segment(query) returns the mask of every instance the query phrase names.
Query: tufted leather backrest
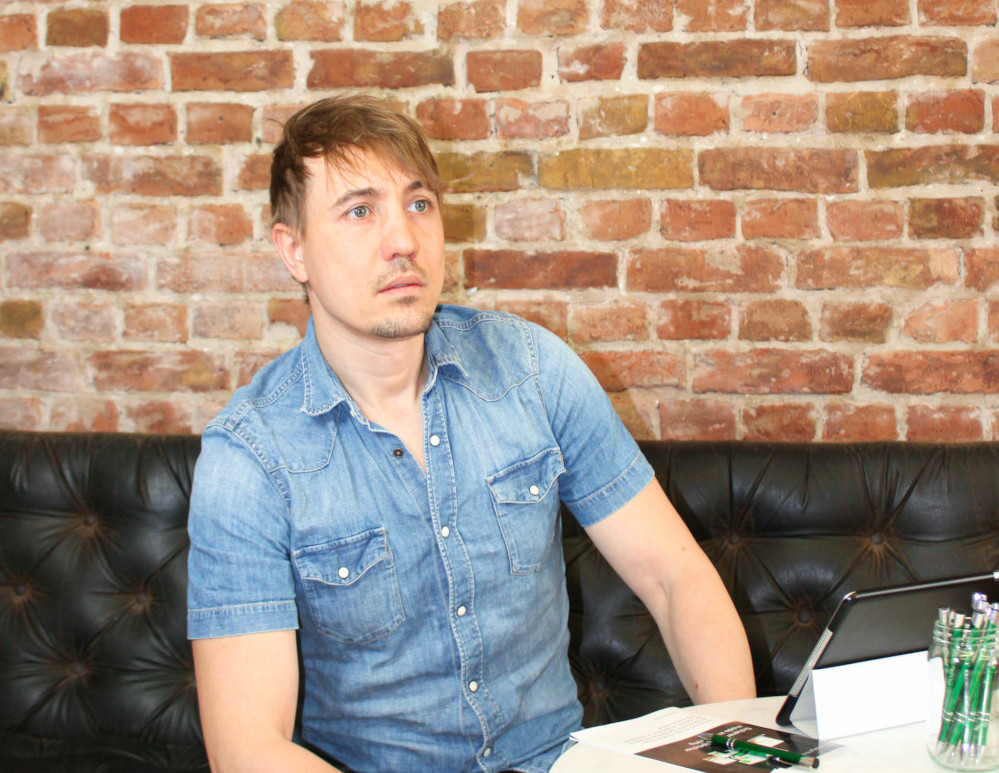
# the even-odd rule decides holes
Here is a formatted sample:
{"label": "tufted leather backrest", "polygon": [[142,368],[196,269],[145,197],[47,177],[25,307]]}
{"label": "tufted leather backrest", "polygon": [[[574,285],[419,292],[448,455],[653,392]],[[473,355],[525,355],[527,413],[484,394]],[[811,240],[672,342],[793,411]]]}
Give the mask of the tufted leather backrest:
{"label": "tufted leather backrest", "polygon": [[[93,758],[132,744],[131,759],[155,759],[150,767],[65,766],[58,770],[204,770],[189,644],[185,638],[187,509],[192,471],[199,448],[198,437],[0,432],[0,770],[17,770],[4,757],[16,746],[22,755],[51,756],[61,740],[75,751],[86,738]],[[748,630],[761,695],[786,692],[836,602],[847,590],[991,569],[999,563],[999,444],[928,446],[899,444],[835,445],[660,442],[641,443],[666,491],[721,572]],[[648,613],[608,567],[570,516],[565,518],[563,538],[571,604],[571,660],[588,724],[626,718],[664,706],[688,703]]]}

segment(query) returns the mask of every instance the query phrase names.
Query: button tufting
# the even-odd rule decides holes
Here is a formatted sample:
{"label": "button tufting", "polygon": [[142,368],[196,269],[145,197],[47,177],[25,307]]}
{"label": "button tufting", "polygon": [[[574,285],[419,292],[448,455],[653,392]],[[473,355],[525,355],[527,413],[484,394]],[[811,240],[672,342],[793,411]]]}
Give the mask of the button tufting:
{"label": "button tufting", "polygon": [[806,610],[799,610],[797,614],[797,620],[800,624],[805,625],[812,623],[812,615],[810,611]]}
{"label": "button tufting", "polygon": [[728,543],[731,545],[737,545],[741,543],[741,534],[733,533],[728,536]]}
{"label": "button tufting", "polygon": [[875,533],[871,535],[871,543],[875,545],[879,545],[883,543],[885,538],[883,534],[879,533]]}
{"label": "button tufting", "polygon": [[20,583],[13,586],[13,591],[16,596],[24,596],[27,592],[27,588],[25,584]]}

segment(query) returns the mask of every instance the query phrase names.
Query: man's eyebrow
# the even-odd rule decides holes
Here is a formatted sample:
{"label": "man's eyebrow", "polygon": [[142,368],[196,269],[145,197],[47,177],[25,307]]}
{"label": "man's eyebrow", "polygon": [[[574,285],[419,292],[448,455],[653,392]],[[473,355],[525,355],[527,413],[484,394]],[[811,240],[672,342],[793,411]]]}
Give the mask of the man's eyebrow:
{"label": "man's eyebrow", "polygon": [[[372,186],[373,187],[360,188],[347,191],[334,202],[332,206],[336,208],[340,207],[353,200],[361,198],[379,198],[382,194],[382,190]],[[432,192],[430,188],[420,179],[415,179],[406,188],[407,192],[422,190]]]}

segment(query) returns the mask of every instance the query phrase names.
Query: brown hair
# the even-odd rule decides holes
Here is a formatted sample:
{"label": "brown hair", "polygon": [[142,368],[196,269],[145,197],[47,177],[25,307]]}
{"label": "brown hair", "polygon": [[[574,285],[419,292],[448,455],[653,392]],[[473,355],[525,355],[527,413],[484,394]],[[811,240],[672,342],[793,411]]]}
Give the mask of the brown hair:
{"label": "brown hair", "polygon": [[309,177],[305,159],[321,157],[333,168],[354,168],[358,161],[357,152],[371,151],[382,156],[415,175],[440,199],[443,184],[422,128],[416,121],[390,108],[383,102],[369,96],[355,94],[334,96],[320,100],[296,112],[284,125],[282,138],[274,148],[271,168],[270,197],[273,223],[283,223],[300,235],[304,233],[306,185]]}

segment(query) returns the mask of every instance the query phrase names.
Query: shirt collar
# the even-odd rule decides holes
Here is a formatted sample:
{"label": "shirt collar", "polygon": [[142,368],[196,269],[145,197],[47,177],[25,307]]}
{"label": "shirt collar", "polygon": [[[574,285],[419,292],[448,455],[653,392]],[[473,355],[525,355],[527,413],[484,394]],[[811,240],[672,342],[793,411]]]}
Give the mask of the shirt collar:
{"label": "shirt collar", "polygon": [[[317,416],[328,412],[342,402],[349,401],[349,397],[341,382],[323,357],[315,332],[312,318],[310,315],[305,336],[300,346],[304,388],[302,411],[311,416]],[[427,390],[435,383],[438,369],[444,366],[454,366],[464,375],[468,375],[462,366],[460,354],[438,325],[436,314],[425,336],[425,345],[429,367]]]}

